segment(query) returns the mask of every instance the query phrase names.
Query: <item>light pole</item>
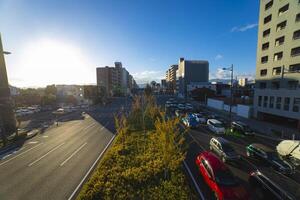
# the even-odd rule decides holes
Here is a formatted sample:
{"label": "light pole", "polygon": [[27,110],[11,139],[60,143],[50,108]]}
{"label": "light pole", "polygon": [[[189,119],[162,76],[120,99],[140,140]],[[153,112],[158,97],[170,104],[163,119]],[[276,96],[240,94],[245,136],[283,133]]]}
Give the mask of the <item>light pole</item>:
{"label": "light pole", "polygon": [[226,70],[231,72],[231,79],[230,94],[230,112],[229,110],[230,114],[230,127],[232,123],[232,112],[233,96],[233,65],[232,63],[231,67],[227,68],[223,68],[223,70]]}

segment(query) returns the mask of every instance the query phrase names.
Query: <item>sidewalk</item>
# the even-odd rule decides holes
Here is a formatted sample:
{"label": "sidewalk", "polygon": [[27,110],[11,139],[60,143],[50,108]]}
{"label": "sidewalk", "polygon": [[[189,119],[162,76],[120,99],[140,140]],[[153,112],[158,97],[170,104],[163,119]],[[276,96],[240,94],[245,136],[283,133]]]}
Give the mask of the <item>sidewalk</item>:
{"label": "sidewalk", "polygon": [[[298,130],[292,128],[286,127],[268,122],[263,121],[259,121],[255,119],[249,119],[242,117],[238,116],[234,113],[232,113],[233,120],[241,121],[250,126],[250,128],[258,134],[262,136],[266,136],[269,139],[279,140],[288,139],[293,139],[300,140],[300,134]],[[229,119],[230,115],[229,116],[229,112],[224,111],[209,107],[198,102],[193,101],[194,104],[208,111],[215,113],[221,117]]]}

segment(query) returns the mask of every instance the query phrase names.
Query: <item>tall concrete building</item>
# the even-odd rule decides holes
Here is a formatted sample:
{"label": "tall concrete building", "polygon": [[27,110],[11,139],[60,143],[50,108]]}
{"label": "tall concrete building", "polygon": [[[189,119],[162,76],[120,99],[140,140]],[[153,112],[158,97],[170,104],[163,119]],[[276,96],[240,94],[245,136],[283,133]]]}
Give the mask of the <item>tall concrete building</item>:
{"label": "tall concrete building", "polygon": [[97,85],[100,87],[105,88],[106,92],[108,96],[112,96],[116,94],[117,93],[121,93],[122,95],[129,94],[131,90],[135,87],[136,87],[136,84],[133,78],[126,69],[122,67],[122,63],[120,62],[115,62],[115,67],[110,67],[108,66],[104,67],[100,67],[96,69],[97,73]]}
{"label": "tall concrete building", "polygon": [[10,95],[10,89],[9,87],[7,74],[4,56],[4,53],[2,44],[1,35],[0,36],[0,136],[4,136],[5,135],[7,136],[13,133],[16,129],[16,122],[11,100]]}
{"label": "tall concrete building", "polygon": [[176,89],[176,72],[178,69],[178,65],[174,64],[173,66],[172,64],[166,72],[166,74],[165,81],[166,79],[167,90],[172,93],[174,93]]}
{"label": "tall concrete building", "polygon": [[177,77],[177,81],[178,95],[182,97],[187,97],[187,86],[192,83],[208,83],[209,77],[209,65],[208,61],[200,60],[185,60],[184,58],[180,58],[178,66]]}
{"label": "tall concrete building", "polygon": [[284,118],[288,121],[294,120],[295,124],[300,128],[300,89],[299,85],[300,77],[300,0],[260,0],[259,24],[257,50],[256,71],[256,78],[254,104],[256,117],[261,118]]}

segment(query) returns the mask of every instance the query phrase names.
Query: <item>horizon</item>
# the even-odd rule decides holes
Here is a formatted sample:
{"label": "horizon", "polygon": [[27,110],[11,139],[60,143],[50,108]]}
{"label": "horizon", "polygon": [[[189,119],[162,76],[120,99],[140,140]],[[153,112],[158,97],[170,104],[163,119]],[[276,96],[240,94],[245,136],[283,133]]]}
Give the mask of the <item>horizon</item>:
{"label": "horizon", "polygon": [[[175,3],[171,1],[161,1],[142,2],[134,1],[127,3],[120,1],[111,2],[99,1],[92,1],[88,3],[77,1],[72,2],[46,1],[41,2],[33,0],[31,4],[27,4],[23,1],[11,1],[5,0],[0,2],[0,27],[4,49],[13,53],[5,57],[9,81],[11,85],[18,87],[44,87],[50,84],[75,84],[79,85],[96,84],[96,67],[113,66],[114,61],[121,61],[123,65],[133,76],[138,84],[144,84],[153,80],[158,82],[165,77],[165,73],[169,66],[178,63],[179,58],[183,57],[187,60],[205,60],[209,61],[209,79],[228,79],[230,74],[219,69],[234,64],[235,68],[235,76],[253,79],[255,77],[258,15],[258,3],[250,0],[235,2],[226,2],[214,1],[206,2],[190,1],[186,3],[180,0]],[[201,12],[201,9],[213,8],[212,12]]]}

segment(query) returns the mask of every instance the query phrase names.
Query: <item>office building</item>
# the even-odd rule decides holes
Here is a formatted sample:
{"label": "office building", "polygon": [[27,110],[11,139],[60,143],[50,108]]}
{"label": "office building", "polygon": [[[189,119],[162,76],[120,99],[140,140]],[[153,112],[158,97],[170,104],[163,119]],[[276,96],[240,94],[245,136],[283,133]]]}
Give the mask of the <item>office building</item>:
{"label": "office building", "polygon": [[292,123],[300,129],[300,89],[299,85],[300,77],[300,4],[299,0],[287,0],[283,1],[275,0],[260,0],[259,24],[257,50],[256,71],[255,97],[254,98],[255,116],[261,119],[273,118],[272,119],[278,118],[278,121],[295,121]]}
{"label": "office building", "polygon": [[178,95],[181,97],[187,97],[187,86],[193,83],[199,83],[203,84],[208,83],[209,77],[209,65],[208,61],[200,60],[185,60],[184,58],[180,58],[178,66],[177,75],[179,75],[175,78],[177,79],[177,83]]}

